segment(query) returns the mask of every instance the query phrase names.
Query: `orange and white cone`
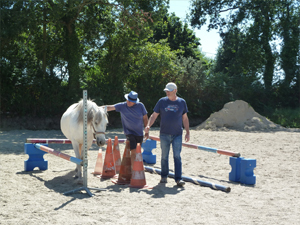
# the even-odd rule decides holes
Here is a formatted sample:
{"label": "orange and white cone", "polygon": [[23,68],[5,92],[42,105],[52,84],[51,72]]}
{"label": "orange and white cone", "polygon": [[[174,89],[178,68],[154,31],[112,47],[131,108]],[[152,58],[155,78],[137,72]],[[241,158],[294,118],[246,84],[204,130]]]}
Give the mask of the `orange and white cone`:
{"label": "orange and white cone", "polygon": [[115,136],[113,149],[114,159],[115,166],[116,170],[116,174],[119,174],[121,165],[121,160],[119,147],[118,136]]}
{"label": "orange and white cone", "polygon": [[102,154],[102,150],[103,149],[99,148],[98,154],[95,167],[94,172],[91,173],[98,177],[97,175],[101,175],[103,170],[103,163]]}
{"label": "orange and white cone", "polygon": [[112,143],[111,138],[109,138],[107,143],[107,147],[105,157],[103,168],[102,174],[101,177],[103,179],[107,179],[115,177],[116,174],[115,171],[114,159],[112,149]]}
{"label": "orange and white cone", "polygon": [[126,146],[124,151],[121,165],[119,174],[118,179],[117,181],[113,180],[112,181],[113,183],[122,185],[129,184],[130,184],[130,180],[132,175],[131,169],[131,165],[130,148],[130,143],[127,139],[126,144]]}
{"label": "orange and white cone", "polygon": [[132,174],[131,181],[129,186],[133,188],[148,189],[152,189],[153,187],[146,185],[145,172],[144,170],[143,159],[141,152],[141,147],[140,143],[137,144],[136,153],[136,157],[133,165],[133,169]]}

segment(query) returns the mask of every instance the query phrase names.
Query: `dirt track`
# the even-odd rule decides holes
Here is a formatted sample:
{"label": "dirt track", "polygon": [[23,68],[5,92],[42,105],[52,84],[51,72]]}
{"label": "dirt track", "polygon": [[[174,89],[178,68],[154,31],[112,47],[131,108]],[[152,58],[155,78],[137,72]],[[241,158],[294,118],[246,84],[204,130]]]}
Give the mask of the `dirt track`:
{"label": "dirt track", "polygon": [[[256,178],[256,185],[245,185],[229,181],[228,177],[231,170],[229,163],[229,157],[217,154],[184,147],[182,152],[183,168],[183,175],[209,182],[231,187],[230,193],[215,190],[190,183],[186,183],[184,188],[177,187],[172,179],[165,185],[159,184],[160,176],[145,172],[147,184],[155,187],[151,189],[138,189],[113,184],[110,180],[102,181],[90,174],[94,170],[98,149],[95,145],[89,152],[88,179],[88,186],[106,189],[100,192],[92,191],[96,196],[90,197],[84,193],[78,193],[66,196],[61,193],[80,187],[73,180],[75,164],[49,154],[43,156],[48,162],[48,170],[44,171],[35,170],[31,172],[24,172],[24,161],[29,158],[24,152],[24,143],[27,138],[65,138],[60,131],[52,130],[48,131],[42,130],[37,131],[23,130],[0,131],[1,183],[0,201],[1,206],[0,217],[0,224],[101,224],[234,224],[300,224],[300,194],[299,190],[300,182],[299,172],[300,152],[299,142],[300,138],[300,130],[294,130],[259,132],[221,131],[212,131],[191,129],[191,138],[190,143],[236,152],[240,152],[243,157],[257,159],[257,166],[254,171]],[[74,156],[71,145],[50,144],[49,147],[67,154]],[[107,138],[112,138],[116,135],[123,139],[122,129],[110,130],[107,134]],[[157,148],[152,151],[157,157],[157,163],[151,166],[160,169],[160,148],[158,143]],[[150,135],[158,136],[158,129],[151,129]],[[170,159],[170,168],[173,173],[173,162],[171,154]],[[121,157],[125,146],[120,143]]]}

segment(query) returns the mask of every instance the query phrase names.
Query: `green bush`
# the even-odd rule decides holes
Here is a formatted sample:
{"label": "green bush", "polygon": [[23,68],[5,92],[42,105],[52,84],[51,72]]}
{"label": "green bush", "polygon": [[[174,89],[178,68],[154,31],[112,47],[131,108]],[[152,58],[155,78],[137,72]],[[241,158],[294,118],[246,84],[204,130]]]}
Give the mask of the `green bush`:
{"label": "green bush", "polygon": [[289,128],[300,128],[300,108],[290,109],[292,108],[280,108],[282,109],[277,109],[270,115],[268,117],[271,121],[284,127]]}

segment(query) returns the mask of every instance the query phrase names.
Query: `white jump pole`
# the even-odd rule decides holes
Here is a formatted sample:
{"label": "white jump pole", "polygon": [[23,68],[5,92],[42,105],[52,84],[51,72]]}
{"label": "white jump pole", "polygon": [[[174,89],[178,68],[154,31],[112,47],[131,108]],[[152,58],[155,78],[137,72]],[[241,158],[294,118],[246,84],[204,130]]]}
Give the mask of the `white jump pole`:
{"label": "white jump pole", "polygon": [[89,189],[100,191],[102,191],[106,189],[94,188],[88,188],[87,185],[87,169],[88,165],[87,152],[88,151],[87,146],[87,91],[85,90],[83,90],[83,157],[84,155],[83,162],[83,187],[70,191],[64,193],[64,195],[66,195],[74,193],[78,191],[85,190],[90,197],[94,196],[93,195],[90,191]]}

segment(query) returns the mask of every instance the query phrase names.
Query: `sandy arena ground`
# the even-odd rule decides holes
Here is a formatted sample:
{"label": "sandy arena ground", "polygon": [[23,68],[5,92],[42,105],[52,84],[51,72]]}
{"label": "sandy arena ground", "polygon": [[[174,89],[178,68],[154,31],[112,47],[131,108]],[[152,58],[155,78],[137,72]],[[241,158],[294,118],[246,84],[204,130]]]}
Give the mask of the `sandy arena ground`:
{"label": "sandy arena ground", "polygon": [[[230,187],[232,191],[228,193],[187,182],[184,188],[177,187],[170,177],[167,184],[159,184],[160,176],[155,174],[145,173],[147,185],[154,186],[154,189],[137,189],[114,184],[109,180],[102,181],[91,174],[94,170],[99,148],[94,144],[88,155],[89,160],[88,169],[88,187],[96,187],[106,189],[103,191],[90,190],[95,196],[89,197],[85,191],[66,196],[62,193],[81,187],[73,180],[75,164],[47,153],[44,157],[48,162],[48,170],[44,171],[35,170],[30,172],[24,172],[24,161],[28,159],[28,155],[24,153],[24,145],[26,138],[65,138],[60,130],[22,130],[0,131],[0,161],[1,165],[0,178],[1,183],[0,202],[1,206],[0,215],[0,224],[22,225],[61,224],[209,224],[259,224],[300,224],[300,131],[290,129],[266,131],[235,131],[227,129],[216,131],[192,128],[190,144],[206,146],[241,153],[241,157],[256,159],[257,165],[254,171],[256,178],[256,185],[245,185],[229,181],[229,174],[231,170],[228,156],[182,147],[183,175],[205,181]],[[68,144],[49,144],[49,147],[73,156],[72,146]],[[106,137],[112,139],[117,135],[120,139],[124,138],[122,129],[108,130]],[[157,148],[151,152],[157,156],[157,163],[151,166],[160,169],[160,147],[158,141]],[[151,128],[150,135],[159,136],[158,128]],[[172,153],[170,159],[170,171],[174,172]],[[124,144],[120,144],[121,158],[125,147]],[[102,147],[104,159],[106,146]]]}

